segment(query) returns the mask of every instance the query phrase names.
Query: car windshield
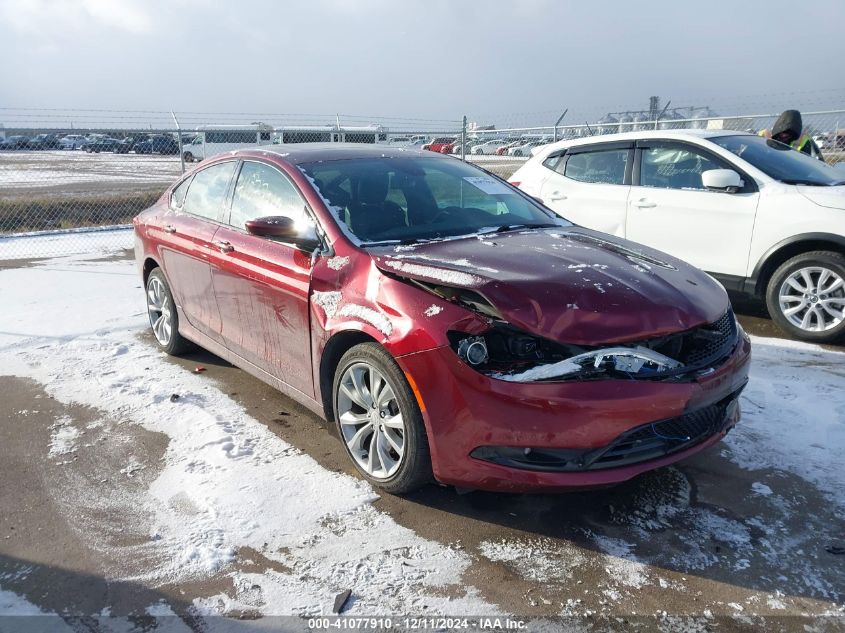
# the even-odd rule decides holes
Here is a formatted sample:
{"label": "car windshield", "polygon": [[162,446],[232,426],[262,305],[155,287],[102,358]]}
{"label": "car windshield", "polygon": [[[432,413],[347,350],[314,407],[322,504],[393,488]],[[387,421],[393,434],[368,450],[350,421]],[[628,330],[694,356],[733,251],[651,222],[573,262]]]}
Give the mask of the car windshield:
{"label": "car windshield", "polygon": [[843,184],[843,175],[825,163],[809,156],[777,141],[758,136],[746,135],[712,137],[709,140],[733,153],[774,179],[790,184],[800,184],[818,186],[829,186]]}
{"label": "car windshield", "polygon": [[299,165],[331,209],[342,229],[363,245],[397,242],[406,243],[487,232],[570,225],[518,190],[479,169],[455,159],[418,157],[368,158],[321,161]]}

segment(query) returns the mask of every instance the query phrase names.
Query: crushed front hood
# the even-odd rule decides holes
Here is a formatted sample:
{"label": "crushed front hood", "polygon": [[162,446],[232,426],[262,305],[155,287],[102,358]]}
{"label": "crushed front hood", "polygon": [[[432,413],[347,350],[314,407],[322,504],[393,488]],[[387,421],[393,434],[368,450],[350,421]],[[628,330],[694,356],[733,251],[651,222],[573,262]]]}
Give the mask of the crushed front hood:
{"label": "crushed front hood", "polygon": [[387,273],[431,283],[472,289],[485,297],[510,324],[539,336],[566,343],[592,345],[634,341],[685,330],[718,320],[730,306],[723,288],[708,275],[672,257],[633,243],[580,227],[517,231],[392,248],[385,247],[372,250],[376,265]]}

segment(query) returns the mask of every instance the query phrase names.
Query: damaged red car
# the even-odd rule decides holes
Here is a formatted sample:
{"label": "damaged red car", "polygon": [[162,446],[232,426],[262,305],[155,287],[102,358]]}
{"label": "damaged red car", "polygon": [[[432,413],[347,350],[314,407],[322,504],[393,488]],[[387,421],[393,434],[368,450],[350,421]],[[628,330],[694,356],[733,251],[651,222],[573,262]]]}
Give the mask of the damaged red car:
{"label": "damaged red car", "polygon": [[440,154],[370,146],[301,144],[232,152],[202,163],[135,219],[136,255],[143,278],[152,330],[161,349],[176,355],[195,343],[253,374],[335,424],[344,448],[359,474],[384,490],[401,494],[433,481],[468,489],[514,491],[563,490],[613,484],[685,458],[719,441],[740,419],[739,395],[747,381],[751,344],[734,317],[725,290],[708,275],[668,255],[568,223],[519,190],[476,167]]}

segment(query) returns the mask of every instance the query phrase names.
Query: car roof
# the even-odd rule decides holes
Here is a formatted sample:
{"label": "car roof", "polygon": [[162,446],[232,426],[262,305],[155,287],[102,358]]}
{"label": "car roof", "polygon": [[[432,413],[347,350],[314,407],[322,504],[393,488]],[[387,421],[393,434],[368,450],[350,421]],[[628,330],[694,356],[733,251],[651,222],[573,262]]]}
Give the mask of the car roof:
{"label": "car roof", "polygon": [[748,135],[753,136],[750,132],[736,130],[714,129],[690,129],[659,130],[651,130],[606,134],[602,134],[574,139],[566,139],[546,146],[549,150],[572,147],[586,144],[627,141],[645,139],[703,139],[726,136]]}
{"label": "car roof", "polygon": [[368,158],[432,157],[450,160],[448,156],[434,152],[401,147],[361,143],[297,143],[293,144],[262,145],[238,150],[232,153],[236,156],[240,155],[273,154],[293,164],[313,162],[323,160],[338,160]]}

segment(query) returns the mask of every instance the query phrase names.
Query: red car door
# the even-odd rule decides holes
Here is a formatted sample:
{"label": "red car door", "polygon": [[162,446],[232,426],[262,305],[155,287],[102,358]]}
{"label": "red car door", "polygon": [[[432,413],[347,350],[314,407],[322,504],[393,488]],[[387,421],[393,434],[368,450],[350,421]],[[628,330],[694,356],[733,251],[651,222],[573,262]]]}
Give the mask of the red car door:
{"label": "red car door", "polygon": [[217,341],[221,340],[221,319],[214,296],[211,271],[211,259],[219,248],[213,243],[224,212],[224,206],[235,169],[237,160],[214,164],[196,173],[187,185],[188,189],[180,206],[178,188],[174,193],[175,204],[160,218],[160,255],[181,317],[202,333]]}
{"label": "red car door", "polygon": [[308,302],[312,264],[311,255],[294,246],[247,233],[244,224],[247,220],[269,216],[286,216],[298,220],[305,219],[305,202],[290,179],[273,165],[247,159],[242,164],[233,192],[230,215],[215,235],[216,244],[223,245],[212,272],[214,290],[222,322],[222,336],[227,347],[248,361],[308,396],[315,397],[311,368],[309,306]]}

